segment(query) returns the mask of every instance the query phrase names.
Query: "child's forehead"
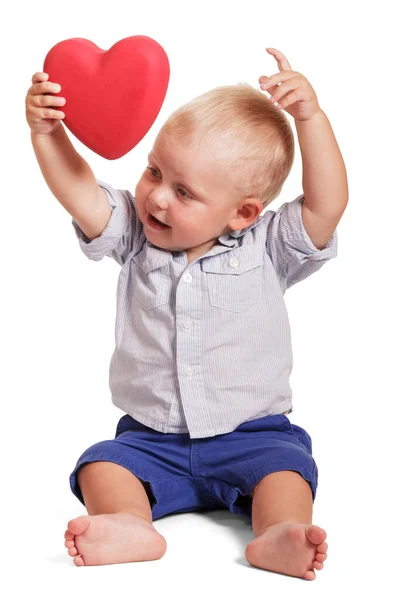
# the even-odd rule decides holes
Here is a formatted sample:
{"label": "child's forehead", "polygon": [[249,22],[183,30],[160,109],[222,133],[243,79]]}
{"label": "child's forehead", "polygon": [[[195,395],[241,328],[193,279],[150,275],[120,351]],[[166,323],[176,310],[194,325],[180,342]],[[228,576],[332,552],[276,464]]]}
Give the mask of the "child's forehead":
{"label": "child's forehead", "polygon": [[165,176],[169,176],[175,180],[185,184],[200,196],[211,198],[215,194],[229,190],[233,193],[237,187],[233,171],[226,160],[223,152],[219,152],[212,144],[198,143],[198,139],[186,140],[169,135],[166,137],[158,137],[149,153],[149,162],[153,161]]}
{"label": "child's forehead", "polygon": [[154,143],[152,151],[155,152],[165,151],[171,154],[180,154],[185,151],[188,152],[199,152],[201,148],[201,144],[197,134],[192,133],[190,134],[179,134],[172,132],[163,133],[161,129]]}
{"label": "child's forehead", "polygon": [[199,132],[194,132],[189,135],[179,136],[172,133],[164,134],[160,132],[148,156],[170,163],[177,171],[184,169],[195,164],[200,172],[202,169],[213,170],[229,169],[227,157],[228,155],[228,146]]}

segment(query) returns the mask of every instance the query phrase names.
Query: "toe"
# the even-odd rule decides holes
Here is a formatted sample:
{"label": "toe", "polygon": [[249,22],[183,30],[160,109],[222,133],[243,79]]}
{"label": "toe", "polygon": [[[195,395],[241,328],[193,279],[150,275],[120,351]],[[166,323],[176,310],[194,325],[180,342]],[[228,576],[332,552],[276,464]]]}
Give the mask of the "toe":
{"label": "toe", "polygon": [[76,566],[84,566],[84,561],[81,555],[74,557],[73,561]]}
{"label": "toe", "polygon": [[80,535],[86,531],[90,523],[90,519],[89,516],[81,516],[79,517],[74,519],[68,522],[68,530],[74,535]]}
{"label": "toe", "polygon": [[66,529],[64,536],[65,540],[72,540],[74,538],[74,534],[71,531],[67,530]]}
{"label": "toe", "polygon": [[320,562],[324,562],[326,560],[327,556],[327,554],[323,553],[317,553],[315,559]]}
{"label": "toe", "polygon": [[313,563],[313,567],[318,570],[321,570],[324,566],[324,564],[323,563],[316,560]]}
{"label": "toe", "polygon": [[71,548],[75,545],[73,540],[67,541],[69,540],[65,541],[65,547],[69,549],[70,548]]}
{"label": "toe", "polygon": [[304,578],[307,580],[314,580],[316,576],[313,570],[306,571]]}
{"label": "toe", "polygon": [[326,553],[328,548],[328,546],[327,542],[324,542],[318,546],[317,551],[321,553]]}
{"label": "toe", "polygon": [[76,556],[78,554],[77,550],[75,546],[71,547],[73,548],[69,548],[68,553],[71,557]]}
{"label": "toe", "polygon": [[323,543],[327,535],[325,531],[319,527],[314,525],[309,525],[306,529],[306,535],[310,542],[313,544],[318,546]]}

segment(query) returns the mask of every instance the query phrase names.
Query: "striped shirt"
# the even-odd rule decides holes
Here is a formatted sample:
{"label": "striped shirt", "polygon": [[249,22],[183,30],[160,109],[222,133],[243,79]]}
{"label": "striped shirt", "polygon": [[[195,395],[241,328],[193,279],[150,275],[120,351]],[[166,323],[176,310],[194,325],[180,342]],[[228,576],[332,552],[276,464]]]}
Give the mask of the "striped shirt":
{"label": "striped shirt", "polygon": [[242,423],[268,415],[292,411],[292,394],[289,380],[293,363],[290,326],[283,296],[287,288],[308,277],[337,253],[337,235],[336,230],[325,248],[319,251],[313,244],[304,227],[301,216],[302,195],[274,210],[265,211],[249,228],[219,236],[217,245],[188,265],[186,252],[163,250],[147,240],[135,209],[135,200],[129,191],[116,189],[97,179],[98,184],[106,191],[112,213],[109,222],[100,236],[90,241],[72,218],[72,222],[82,250],[89,259],[98,261],[107,256],[116,260],[121,267],[118,281],[115,344],[109,371],[109,384],[114,405],[148,427],[167,433],[189,433],[190,438],[201,438],[231,432]]}

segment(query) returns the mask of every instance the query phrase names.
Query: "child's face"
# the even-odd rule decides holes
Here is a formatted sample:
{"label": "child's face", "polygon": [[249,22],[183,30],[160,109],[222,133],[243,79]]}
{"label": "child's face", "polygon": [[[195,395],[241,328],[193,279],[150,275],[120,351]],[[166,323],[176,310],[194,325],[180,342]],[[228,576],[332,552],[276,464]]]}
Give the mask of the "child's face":
{"label": "child's face", "polygon": [[[195,139],[189,144],[185,141],[179,141],[161,131],[149,156],[148,165],[137,185],[135,193],[137,211],[148,240],[160,248],[178,251],[186,250],[195,255],[205,254],[217,241],[218,237],[231,230],[244,228],[248,224],[237,218],[237,207],[240,203],[231,174],[214,149],[207,149],[205,144],[199,146]],[[151,214],[170,227],[154,224]],[[260,208],[255,217],[263,208],[259,201]]]}

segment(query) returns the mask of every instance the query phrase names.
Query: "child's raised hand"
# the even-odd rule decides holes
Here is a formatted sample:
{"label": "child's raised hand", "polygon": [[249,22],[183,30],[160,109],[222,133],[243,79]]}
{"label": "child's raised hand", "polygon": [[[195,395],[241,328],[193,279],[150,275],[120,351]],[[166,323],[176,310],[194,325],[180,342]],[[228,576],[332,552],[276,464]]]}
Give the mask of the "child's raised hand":
{"label": "child's raised hand", "polygon": [[267,52],[273,55],[277,61],[280,72],[269,77],[262,75],[259,79],[260,86],[262,90],[266,90],[273,95],[269,99],[273,104],[278,101],[278,108],[285,110],[298,121],[302,121],[309,120],[316,113],[321,110],[314,90],[308,80],[301,74],[293,70],[285,56],[279,51],[273,48],[266,48]]}
{"label": "child's raised hand", "polygon": [[26,101],[26,118],[29,126],[33,133],[47,135],[53,133],[60,125],[62,119],[66,116],[63,112],[50,107],[63,106],[67,101],[63,98],[51,95],[58,93],[61,89],[60,85],[47,81],[49,75],[38,71],[32,78],[32,85],[27,92]]}

